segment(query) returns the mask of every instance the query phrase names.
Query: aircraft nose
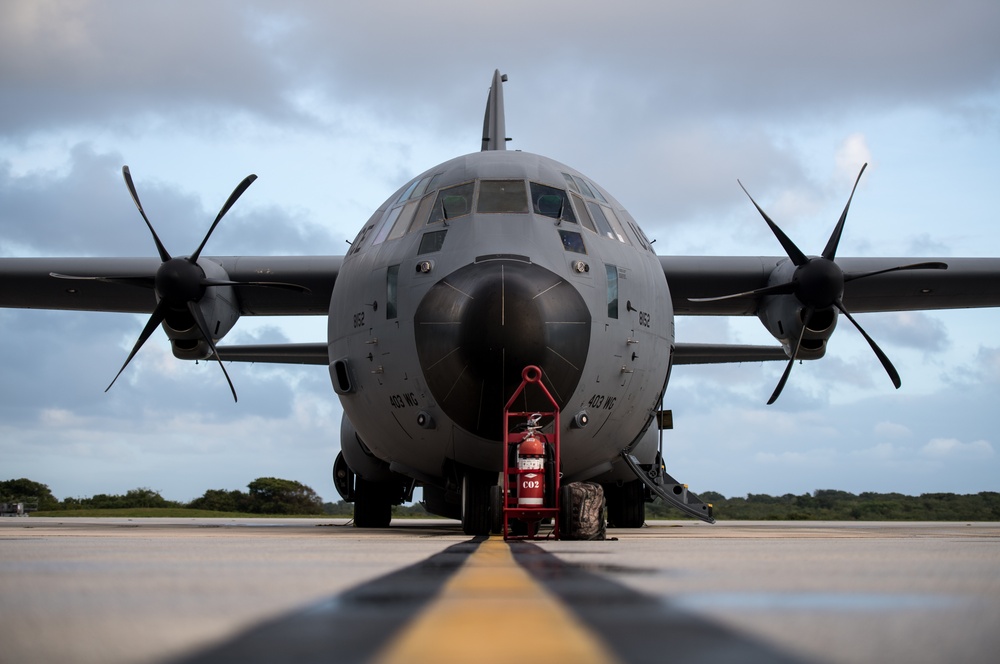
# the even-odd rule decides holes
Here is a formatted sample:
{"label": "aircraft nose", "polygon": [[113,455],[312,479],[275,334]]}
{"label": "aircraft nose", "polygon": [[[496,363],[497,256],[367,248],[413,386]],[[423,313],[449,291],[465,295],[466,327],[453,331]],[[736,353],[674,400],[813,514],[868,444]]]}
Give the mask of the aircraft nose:
{"label": "aircraft nose", "polygon": [[[585,363],[590,341],[591,317],[585,302],[574,286],[548,269],[519,260],[487,260],[466,266],[438,281],[423,298],[414,316],[415,336],[419,361],[427,384],[439,406],[460,427],[481,437],[501,440],[504,405],[521,381],[521,369],[530,364],[542,368],[543,381],[562,409],[575,390]],[[523,409],[552,409],[548,403],[527,403]]]}

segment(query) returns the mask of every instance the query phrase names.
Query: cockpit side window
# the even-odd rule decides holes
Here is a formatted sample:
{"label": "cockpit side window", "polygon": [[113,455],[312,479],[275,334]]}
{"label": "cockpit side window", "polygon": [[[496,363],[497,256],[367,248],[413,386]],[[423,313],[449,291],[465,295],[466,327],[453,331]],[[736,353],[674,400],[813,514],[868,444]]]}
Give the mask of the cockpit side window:
{"label": "cockpit side window", "polygon": [[625,231],[614,212],[609,206],[602,206],[601,207],[607,219],[613,228],[616,236],[619,241],[624,243],[631,244],[631,242],[625,234]]}
{"label": "cockpit side window", "polygon": [[437,177],[437,174],[423,177],[422,179],[412,181],[407,187],[397,200],[397,203],[401,203],[413,198],[419,198],[428,190],[428,186],[432,179]]}
{"label": "cockpit side window", "polygon": [[380,221],[385,210],[385,206],[378,209],[369,219],[356,238],[349,249],[349,254],[355,254],[359,252],[365,241],[370,235],[379,221]]}
{"label": "cockpit side window", "polygon": [[572,197],[578,213],[582,225],[589,230],[596,233],[598,232],[593,220],[590,216],[584,201],[580,196],[573,194]]}
{"label": "cockpit side window", "polygon": [[482,180],[480,184],[477,212],[484,213],[528,213],[526,186],[523,180]]}
{"label": "cockpit side window", "polygon": [[433,194],[428,194],[420,201],[419,206],[413,218],[410,226],[407,230],[407,233],[411,232],[422,226],[427,219],[431,208],[435,201],[435,196]]}
{"label": "cockpit side window", "polygon": [[474,190],[474,182],[470,182],[443,189],[439,192],[433,208],[427,222],[429,224],[438,223],[469,214]]}
{"label": "cockpit side window", "polygon": [[587,201],[587,208],[590,214],[597,226],[601,234],[612,239],[617,239],[617,238],[599,203]]}
{"label": "cockpit side window", "polygon": [[577,193],[581,193],[579,188],[571,175],[567,173],[562,173],[562,174],[568,185],[571,190]]}
{"label": "cockpit side window", "polygon": [[625,210],[621,210],[621,216],[628,225],[634,236],[642,248],[654,253],[652,249],[651,244],[648,238],[629,213]]}
{"label": "cockpit side window", "polygon": [[532,182],[530,186],[532,204],[534,213],[541,215],[576,223],[576,219],[566,193],[564,190]]}

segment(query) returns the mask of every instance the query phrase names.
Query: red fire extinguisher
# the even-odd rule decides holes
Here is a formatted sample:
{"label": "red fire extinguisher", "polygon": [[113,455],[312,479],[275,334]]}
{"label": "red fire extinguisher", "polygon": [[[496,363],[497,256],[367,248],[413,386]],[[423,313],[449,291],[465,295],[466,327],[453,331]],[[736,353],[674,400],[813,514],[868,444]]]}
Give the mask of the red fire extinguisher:
{"label": "red fire extinguisher", "polygon": [[519,474],[520,480],[517,493],[519,507],[542,507],[544,502],[544,479],[545,445],[539,434],[541,414],[536,413],[528,419],[527,431],[517,450],[517,466],[520,471],[528,471]]}

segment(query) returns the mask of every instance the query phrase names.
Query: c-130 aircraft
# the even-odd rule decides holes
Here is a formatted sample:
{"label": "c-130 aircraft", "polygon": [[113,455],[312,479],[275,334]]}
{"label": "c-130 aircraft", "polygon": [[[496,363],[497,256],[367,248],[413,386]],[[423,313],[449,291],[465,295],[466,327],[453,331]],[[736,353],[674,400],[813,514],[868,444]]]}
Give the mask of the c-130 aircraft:
{"label": "c-130 aircraft", "polygon": [[[796,361],[821,359],[841,313],[862,333],[897,389],[901,379],[889,359],[853,317],[852,313],[1000,306],[1000,259],[836,258],[853,190],[821,256],[806,256],[754,200],[750,198],[786,253],[776,257],[658,256],[636,221],[610,193],[577,170],[540,155],[507,150],[502,85],[508,78],[495,71],[487,101],[481,150],[441,163],[410,180],[376,210],[343,256],[208,257],[201,254],[217,224],[256,178],[249,175],[232,193],[197,249],[187,257],[171,257],[147,217],[127,166],[122,170],[129,191],[154,240],[160,258],[0,258],[0,306],[151,314],[118,376],[157,328],[162,326],[178,359],[218,361],[236,398],[223,360],[326,365],[342,405],[341,450],[332,468],[336,489],[355,506],[356,527],[388,527],[393,505],[410,499],[419,485],[428,511],[461,520],[465,533],[479,535],[495,530],[497,484],[502,471],[503,407],[520,384],[524,367],[534,366],[560,409],[562,482],[591,480],[604,488],[610,526],[641,527],[647,502],[657,495],[688,514],[712,522],[711,508],[667,473],[658,441],[669,417],[660,408],[673,365],[778,360],[787,366],[768,403],[778,398]],[[217,345],[243,315],[328,315],[327,343],[238,346]],[[675,340],[674,316],[757,316],[780,345],[754,346],[685,343]],[[545,410],[545,404],[525,390],[524,410]]]}

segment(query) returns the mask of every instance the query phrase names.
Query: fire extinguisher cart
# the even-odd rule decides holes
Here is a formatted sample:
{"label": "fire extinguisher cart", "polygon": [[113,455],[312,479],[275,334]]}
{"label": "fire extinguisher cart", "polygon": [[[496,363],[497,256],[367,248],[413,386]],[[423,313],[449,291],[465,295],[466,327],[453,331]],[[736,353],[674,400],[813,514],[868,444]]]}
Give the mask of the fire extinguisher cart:
{"label": "fire extinguisher cart", "polygon": [[[557,403],[541,380],[542,372],[537,366],[529,365],[522,372],[522,382],[505,406],[504,413],[503,478],[500,497],[502,505],[502,530],[505,540],[537,539],[539,522],[550,517],[554,526],[550,537],[559,539],[560,517],[560,411]],[[514,405],[528,387],[542,393],[552,407],[552,411],[514,411]],[[541,434],[541,421],[551,417],[552,433]],[[550,463],[552,472],[546,472],[545,463]],[[551,451],[551,457],[544,451],[547,446]],[[530,456],[521,454],[523,448]]]}

